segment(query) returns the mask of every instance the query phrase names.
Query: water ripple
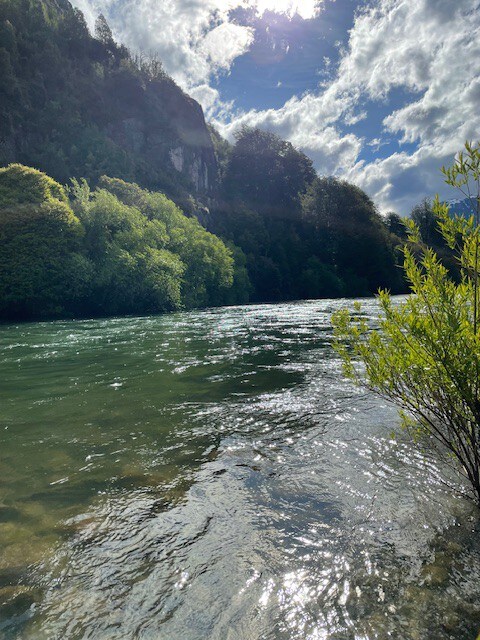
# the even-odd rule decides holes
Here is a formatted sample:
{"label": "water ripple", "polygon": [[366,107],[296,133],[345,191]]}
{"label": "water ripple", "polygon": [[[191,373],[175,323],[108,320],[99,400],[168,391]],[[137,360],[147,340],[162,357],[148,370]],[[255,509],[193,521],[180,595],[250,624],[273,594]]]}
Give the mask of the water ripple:
{"label": "water ripple", "polygon": [[[472,639],[480,626],[480,548],[477,520],[467,505],[444,488],[445,468],[431,455],[414,450],[400,430],[396,409],[342,379],[340,363],[332,348],[331,313],[347,301],[320,301],[217,309],[152,317],[0,326],[0,376],[2,476],[0,503],[0,636],[10,640],[301,640]],[[366,301],[367,320],[374,326],[379,314],[375,301]]]}

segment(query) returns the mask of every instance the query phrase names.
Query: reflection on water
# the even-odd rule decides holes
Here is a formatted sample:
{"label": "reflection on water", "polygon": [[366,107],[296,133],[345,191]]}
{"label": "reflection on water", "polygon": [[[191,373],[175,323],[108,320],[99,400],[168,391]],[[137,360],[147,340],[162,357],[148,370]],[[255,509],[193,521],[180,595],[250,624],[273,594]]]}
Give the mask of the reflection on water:
{"label": "reflection on water", "polygon": [[[241,307],[147,318],[45,323],[0,327],[1,478],[0,509],[0,637],[10,640],[134,640],[281,640],[468,639],[480,628],[480,547],[477,516],[468,505],[444,491],[441,471],[432,460],[413,452],[401,435],[392,441],[389,434],[399,426],[395,409],[342,380],[339,363],[331,347],[330,314],[344,302],[319,301],[306,303]],[[374,324],[378,308],[372,299],[365,306]]]}

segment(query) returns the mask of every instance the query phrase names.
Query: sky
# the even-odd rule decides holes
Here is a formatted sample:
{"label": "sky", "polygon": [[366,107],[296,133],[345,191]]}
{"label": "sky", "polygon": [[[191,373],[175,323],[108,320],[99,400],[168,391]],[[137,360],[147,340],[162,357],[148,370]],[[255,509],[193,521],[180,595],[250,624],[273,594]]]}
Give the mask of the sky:
{"label": "sky", "polygon": [[116,39],[133,49],[158,53],[166,70],[182,88],[202,104],[207,119],[231,142],[237,129],[243,124],[267,129],[288,140],[312,158],[319,175],[335,175],[348,180],[364,189],[382,212],[394,211],[407,216],[414,204],[437,193],[444,199],[458,196],[443,181],[439,167],[450,164],[466,140],[480,141],[480,0],[72,0],[84,13],[91,28],[100,11],[106,16]]}

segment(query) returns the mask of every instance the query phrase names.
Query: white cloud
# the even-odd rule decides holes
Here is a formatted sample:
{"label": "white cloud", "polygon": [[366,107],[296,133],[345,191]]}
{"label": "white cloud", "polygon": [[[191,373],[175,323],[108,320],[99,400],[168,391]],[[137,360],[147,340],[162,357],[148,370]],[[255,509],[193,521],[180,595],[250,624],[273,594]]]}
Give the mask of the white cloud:
{"label": "white cloud", "polygon": [[206,84],[204,84],[193,88],[188,92],[191,96],[200,103],[204,111],[207,120],[211,118],[214,114],[218,117],[227,117],[232,111],[234,106],[232,102],[224,102],[220,99],[220,95],[218,90]]}
{"label": "white cloud", "polygon": [[158,52],[168,73],[184,88],[189,89],[206,82],[216,73],[229,70],[235,59],[245,53],[253,42],[254,36],[252,27],[235,24],[230,21],[230,11],[240,7],[255,9],[258,15],[262,15],[267,11],[274,11],[292,17],[297,14],[305,19],[312,18],[319,13],[323,0],[72,0],[73,4],[82,10],[92,30],[98,13],[104,13],[116,38],[131,48]]}
{"label": "white cloud", "polygon": [[268,129],[287,139],[310,155],[321,173],[334,173],[346,170],[354,164],[361,148],[361,140],[353,133],[342,136],[335,125],[343,114],[351,113],[354,106],[354,95],[338,93],[335,86],[334,84],[319,96],[308,94],[302,98],[292,97],[282,108],[248,112],[229,120],[222,119],[217,117],[214,122],[224,136],[231,140],[235,130],[243,124]]}
{"label": "white cloud", "polygon": [[[342,55],[335,77],[321,92],[291,99],[281,109],[249,112],[224,121],[217,117],[217,125],[227,137],[241,124],[264,127],[289,139],[313,158],[320,173],[340,173],[366,189],[382,209],[396,208],[405,215],[414,203],[424,196],[447,192],[438,169],[444,163],[450,163],[455,152],[462,147],[465,139],[480,139],[480,6],[478,0],[386,0],[378,0],[358,14],[351,32],[348,48]],[[353,133],[341,133],[344,125],[353,126],[366,116],[366,108],[374,112],[378,101],[385,102],[393,88],[402,88],[412,95],[410,103],[384,118],[384,131],[379,131],[378,148],[384,135],[391,139],[393,133],[404,143],[415,143],[418,149],[409,153],[401,149],[387,158],[366,164],[358,159],[365,141]]]}
{"label": "white cloud", "polygon": [[222,23],[206,34],[199,47],[199,52],[204,55],[209,63],[211,68],[215,70],[228,70],[236,58],[248,51],[254,39],[253,29],[229,23]]}
{"label": "white cloud", "polygon": [[[480,0],[369,0],[357,14],[336,70],[330,65],[328,79],[317,92],[289,99],[281,108],[237,113],[209,83],[216,74],[229,72],[234,61],[251,47],[254,35],[251,28],[231,24],[230,9],[240,6],[254,6],[259,13],[272,9],[282,10],[291,17],[297,10],[305,19],[316,15],[324,3],[313,0],[128,0],[73,0],[86,14],[90,24],[101,10],[106,14],[117,37],[131,47],[158,51],[168,72],[204,106],[208,118],[212,118],[223,134],[231,138],[235,129],[242,124],[264,127],[290,140],[313,158],[319,173],[339,173],[365,188],[382,209],[395,208],[404,214],[419,199],[438,190],[446,194],[438,167],[449,162],[466,139],[478,139],[480,135]],[[370,144],[355,130],[361,120],[376,112],[379,101],[384,109],[392,89],[407,91],[410,98],[407,104],[390,112],[378,129],[368,136],[376,141]],[[368,163],[359,160],[363,151],[379,152],[384,140],[401,140],[398,150],[389,157]]]}
{"label": "white cloud", "polygon": [[[419,92],[408,105],[391,113],[384,121],[386,133],[399,135],[402,143],[417,143],[417,150],[411,153],[398,152],[385,159],[366,165],[355,165],[348,175],[369,191],[383,208],[395,207],[402,213],[407,213],[413,204],[425,195],[432,195],[438,191],[443,195],[451,195],[443,182],[439,169],[442,164],[449,164],[466,139],[472,140],[480,138],[480,113],[478,108],[480,93],[480,16],[478,0],[458,0],[454,3],[447,0],[384,0],[376,12],[369,12],[358,18],[352,34],[350,55],[343,60],[340,71],[350,78],[359,77],[369,98],[383,97],[392,87],[402,87]],[[369,56],[364,58],[358,54],[362,41],[367,35]]]}
{"label": "white cloud", "polygon": [[264,14],[267,11],[274,11],[278,13],[283,13],[291,17],[297,14],[304,19],[310,19],[316,16],[319,12],[321,3],[317,0],[252,0],[246,3],[256,8],[260,14]]}
{"label": "white cloud", "polygon": [[206,84],[204,84],[196,87],[190,91],[190,95],[196,100],[200,103],[206,115],[213,109],[217,107],[215,106],[220,102],[220,98],[219,91],[213,88]]}
{"label": "white cloud", "polygon": [[116,38],[131,48],[146,51],[154,51],[160,55],[166,70],[183,88],[188,89],[207,82],[211,76],[221,71],[228,71],[234,60],[248,49],[253,40],[253,32],[251,28],[233,24],[229,20],[230,10],[244,4],[243,0],[74,0],[72,2],[83,11],[91,29],[98,14],[104,13]]}

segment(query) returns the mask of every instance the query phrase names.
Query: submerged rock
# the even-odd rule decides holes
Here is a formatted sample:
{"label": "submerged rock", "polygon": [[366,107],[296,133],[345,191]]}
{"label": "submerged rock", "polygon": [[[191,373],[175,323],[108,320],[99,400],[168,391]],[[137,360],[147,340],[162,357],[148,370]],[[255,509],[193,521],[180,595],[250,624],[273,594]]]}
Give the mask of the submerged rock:
{"label": "submerged rock", "polygon": [[9,586],[0,588],[0,618],[5,617],[5,618],[20,614],[31,607],[34,602],[38,600],[40,594],[39,590],[28,586],[20,585],[15,586]]}

